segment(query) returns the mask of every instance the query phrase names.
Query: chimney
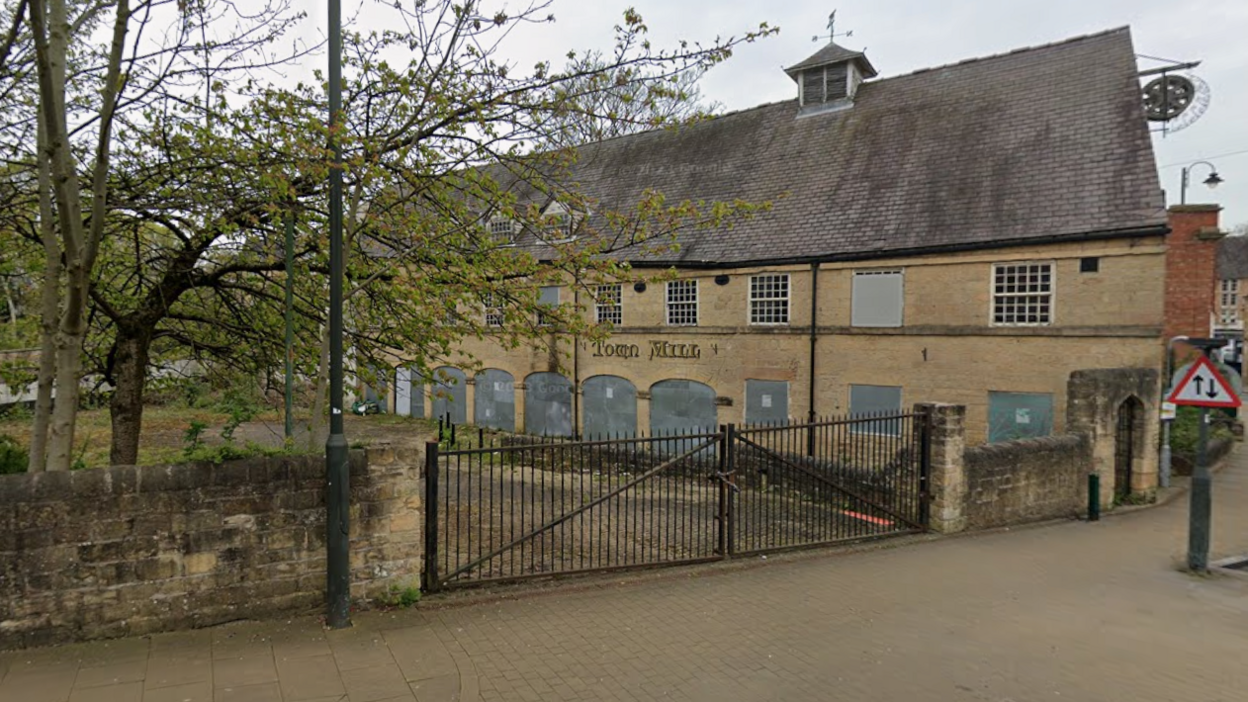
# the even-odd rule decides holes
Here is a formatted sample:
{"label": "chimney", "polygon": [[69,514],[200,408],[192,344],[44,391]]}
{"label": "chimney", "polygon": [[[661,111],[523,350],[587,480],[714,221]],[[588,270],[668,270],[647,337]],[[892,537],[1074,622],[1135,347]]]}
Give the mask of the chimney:
{"label": "chimney", "polygon": [[1218,292],[1217,260],[1220,240],[1226,235],[1219,229],[1219,215],[1221,207],[1217,205],[1177,205],[1168,209],[1170,233],[1167,239],[1165,301],[1165,339],[1181,336],[1203,338],[1211,336]]}

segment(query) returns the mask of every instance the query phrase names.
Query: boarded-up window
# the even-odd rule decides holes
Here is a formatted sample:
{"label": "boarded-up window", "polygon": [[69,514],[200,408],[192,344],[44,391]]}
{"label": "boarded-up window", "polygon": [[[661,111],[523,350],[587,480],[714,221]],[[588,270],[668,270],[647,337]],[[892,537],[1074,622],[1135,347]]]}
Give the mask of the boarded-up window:
{"label": "boarded-up window", "polygon": [[[675,437],[714,432],[718,427],[715,391],[709,386],[695,381],[683,380],[663,380],[651,386],[650,416],[651,433],[656,436],[670,436]],[[678,453],[688,451],[709,440],[686,438],[662,442],[660,450],[667,453]],[[709,456],[715,452],[712,445],[704,453]]]}
{"label": "boarded-up window", "polygon": [[853,433],[898,436],[900,432],[900,420],[886,418],[895,416],[901,413],[902,388],[893,386],[850,385],[850,419],[871,419],[851,426]]}
{"label": "boarded-up window", "polygon": [[859,271],[854,273],[851,305],[852,309],[852,325],[856,327],[900,327],[903,323],[904,293],[904,275],[902,270],[885,270],[881,271]]}
{"label": "boarded-up window", "polygon": [[496,369],[486,369],[477,375],[474,382],[474,420],[476,425],[508,432],[514,432],[515,428],[514,378],[510,373]]}
{"label": "boarded-up window", "polygon": [[432,396],[433,419],[441,419],[449,416],[452,422],[456,424],[463,424],[467,422],[466,383],[467,378],[463,371],[452,367],[443,367],[433,371]]}
{"label": "boarded-up window", "polygon": [[1053,394],[1042,393],[989,392],[989,431],[988,442],[993,443],[1029,438],[1037,438],[1051,435],[1053,426]]}
{"label": "boarded-up window", "polygon": [[423,418],[425,411],[424,404],[423,385],[417,375],[411,368],[400,367],[395,370],[395,410],[396,415]]}
{"label": "boarded-up window", "polygon": [[[548,286],[540,288],[538,304],[542,308],[556,308],[559,304],[559,286]],[[538,325],[549,325],[553,320],[551,315],[539,309],[538,316]]]}
{"label": "boarded-up window", "polygon": [[558,373],[538,372],[529,375],[525,380],[524,416],[526,433],[538,436],[571,436],[573,428],[572,417],[572,384],[567,378]]}
{"label": "boarded-up window", "polygon": [[747,425],[774,425],[786,423],[788,419],[789,383],[785,381],[751,380],[746,380],[746,395],[745,420]]}
{"label": "boarded-up window", "polygon": [[582,405],[584,438],[591,440],[635,436],[637,431],[637,392],[633,382],[621,377],[604,375],[587,379],[582,385],[583,400]]}

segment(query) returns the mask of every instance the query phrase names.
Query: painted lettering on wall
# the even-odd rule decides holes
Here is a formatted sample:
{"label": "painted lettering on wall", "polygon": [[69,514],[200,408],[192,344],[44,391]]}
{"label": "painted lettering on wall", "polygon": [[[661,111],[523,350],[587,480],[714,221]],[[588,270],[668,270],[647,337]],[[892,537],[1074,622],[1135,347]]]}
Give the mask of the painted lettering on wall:
{"label": "painted lettering on wall", "polygon": [[697,359],[701,357],[701,352],[699,346],[695,344],[674,343],[665,341],[650,341],[650,360],[657,358],[692,359]]}
{"label": "painted lettering on wall", "polygon": [[603,342],[593,342],[593,357],[602,357],[635,358],[640,357],[641,351],[639,346],[635,344],[615,344]]}
{"label": "painted lettering on wall", "polygon": [[[653,340],[649,342],[647,360],[662,359],[701,359],[701,349],[698,344],[686,343],[677,343],[660,340]],[[642,357],[642,348],[637,344],[601,342],[593,342],[592,347],[592,356],[629,359]]]}

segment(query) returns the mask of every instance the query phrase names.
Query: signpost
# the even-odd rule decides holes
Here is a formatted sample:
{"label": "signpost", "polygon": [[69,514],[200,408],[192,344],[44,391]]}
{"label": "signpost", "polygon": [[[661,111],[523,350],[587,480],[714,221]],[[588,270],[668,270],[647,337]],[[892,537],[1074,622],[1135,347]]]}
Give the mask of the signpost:
{"label": "signpost", "polygon": [[1213,339],[1188,339],[1187,343],[1201,350],[1203,354],[1190,368],[1181,381],[1176,384],[1166,401],[1179,405],[1200,407],[1200,418],[1196,465],[1193,471],[1190,498],[1188,568],[1196,572],[1207,572],[1211,524],[1211,478],[1207,457],[1209,426],[1208,408],[1237,408],[1241,403],[1239,396],[1213,365],[1208,356],[1210,351],[1221,346],[1222,341]]}

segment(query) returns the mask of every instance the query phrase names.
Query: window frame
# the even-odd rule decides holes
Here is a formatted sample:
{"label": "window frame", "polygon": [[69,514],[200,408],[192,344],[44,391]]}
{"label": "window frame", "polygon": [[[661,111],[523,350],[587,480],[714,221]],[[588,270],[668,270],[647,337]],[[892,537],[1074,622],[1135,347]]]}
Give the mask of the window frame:
{"label": "window frame", "polygon": [[[517,228],[518,222],[513,218],[500,215],[495,215],[490,217],[487,223],[487,230],[491,237],[504,238],[507,246],[514,246],[517,233]],[[498,225],[505,225],[507,231],[500,231],[501,227]]]}
{"label": "window frame", "polygon": [[[574,242],[579,238],[577,231],[580,223],[583,219],[583,215],[565,206],[558,201],[554,201],[542,212],[543,220],[553,219],[553,222],[543,221],[539,229],[540,233],[539,240],[546,245],[559,245]],[[556,234],[560,236],[551,236]]]}
{"label": "window frame", "polygon": [[[599,324],[609,324],[615,328],[621,328],[623,323],[622,296],[623,287],[621,283],[599,284],[595,290],[595,321]],[[614,311],[614,319],[605,319],[604,311],[610,312]],[[603,304],[604,294],[609,295],[611,304]],[[606,291],[612,289],[611,293]]]}
{"label": "window frame", "polygon": [[504,326],[505,316],[501,307],[497,303],[496,297],[495,293],[487,291],[482,293],[481,297],[483,309],[483,321],[485,326],[491,328],[501,328]]}
{"label": "window frame", "polygon": [[[892,268],[854,270],[850,283],[850,327],[866,329],[899,329],[905,327],[905,267]],[[885,276],[883,275],[895,275],[899,277],[900,286],[898,323],[885,325],[881,324],[859,324],[854,320],[855,306],[858,297],[856,283],[859,277]]]}
{"label": "window frame", "polygon": [[[537,318],[537,326],[542,327],[547,327],[552,326],[552,321],[546,317],[542,310],[543,306],[554,310],[561,304],[559,291],[563,286],[553,285],[551,286],[539,286],[539,292]],[[554,305],[549,305],[541,301],[541,294],[543,290],[555,289],[555,301]]]}
{"label": "window frame", "polygon": [[[791,325],[792,296],[792,275],[787,272],[761,272],[752,274],[748,278],[747,305],[747,322],[749,326],[770,327],[782,327]],[[784,303],[783,312],[783,321],[756,321],[755,303],[774,302],[782,299]],[[755,296],[755,281],[765,278],[783,279],[784,297],[759,298]]]}
{"label": "window frame", "polygon": [[[1006,328],[1013,327],[1049,327],[1054,325],[1056,319],[1057,287],[1056,281],[1057,269],[1056,262],[1052,260],[1024,260],[1022,261],[999,262],[991,264],[989,280],[989,307],[988,314],[990,326]],[[1029,266],[1042,266],[1048,268],[1048,291],[1043,293],[1029,292],[997,293],[997,272],[1004,268],[1020,268]],[[1017,322],[997,321],[998,300],[1006,298],[1038,297],[1047,294],[1048,300],[1047,320],[1035,322]]]}
{"label": "window frame", "polygon": [[[1240,311],[1241,294],[1240,289],[1240,283],[1238,279],[1229,278],[1220,280],[1219,285],[1219,303],[1218,316],[1219,324],[1223,326],[1240,324],[1242,321]],[[1228,305],[1228,295],[1231,302]]]}
{"label": "window frame", "polygon": [[[858,436],[879,436],[891,438],[899,438],[902,434],[902,422],[900,418],[905,415],[905,391],[904,386],[878,385],[866,383],[848,383],[847,387],[846,418],[850,420],[849,433]],[[876,419],[864,416],[855,417],[853,406],[854,387],[897,390],[897,407],[893,415],[884,415],[885,417],[892,416],[900,417],[897,419]],[[879,431],[865,428],[861,422],[865,420],[897,425],[895,431]]]}
{"label": "window frame", "polygon": [[[700,315],[700,299],[698,279],[694,278],[667,281],[665,288],[665,326],[682,327],[699,327]],[[692,305],[693,322],[673,322],[673,304],[684,305]],[[692,291],[692,301],[681,301],[673,303],[672,299],[673,287],[678,285],[688,285]]]}

